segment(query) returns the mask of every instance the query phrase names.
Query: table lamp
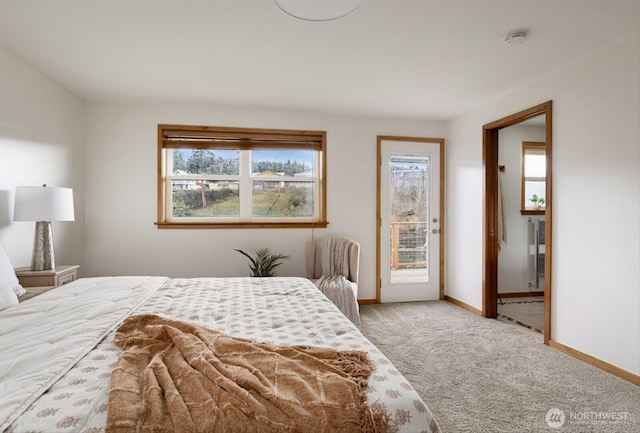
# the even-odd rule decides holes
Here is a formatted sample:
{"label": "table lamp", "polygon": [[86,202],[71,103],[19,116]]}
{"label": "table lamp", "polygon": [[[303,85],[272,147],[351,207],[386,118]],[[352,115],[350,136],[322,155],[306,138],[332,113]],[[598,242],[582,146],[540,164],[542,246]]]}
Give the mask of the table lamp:
{"label": "table lamp", "polygon": [[31,269],[37,271],[55,269],[55,259],[53,238],[51,221],[74,221],[73,192],[71,188],[51,187],[44,185],[42,187],[32,186],[20,186],[16,187],[14,214],[14,221],[36,221]]}

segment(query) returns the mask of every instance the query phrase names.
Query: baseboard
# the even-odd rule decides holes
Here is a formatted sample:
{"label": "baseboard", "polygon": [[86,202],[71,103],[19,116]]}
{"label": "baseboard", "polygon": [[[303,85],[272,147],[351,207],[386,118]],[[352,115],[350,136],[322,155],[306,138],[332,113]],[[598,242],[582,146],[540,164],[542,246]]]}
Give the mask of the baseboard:
{"label": "baseboard", "polygon": [[502,293],[498,293],[498,297],[503,298],[525,297],[540,296],[544,296],[544,291],[535,291],[531,292],[520,292]]}
{"label": "baseboard", "polygon": [[359,305],[376,304],[379,302],[375,299],[358,299],[357,301]]}
{"label": "baseboard", "polygon": [[549,346],[582,361],[614,375],[635,385],[640,386],[640,376],[616,366],[608,363],[592,356],[553,340],[549,340]]}
{"label": "baseboard", "polygon": [[445,295],[443,299],[447,301],[462,308],[472,312],[481,316],[482,316],[482,311],[470,305],[456,299],[449,296]]}

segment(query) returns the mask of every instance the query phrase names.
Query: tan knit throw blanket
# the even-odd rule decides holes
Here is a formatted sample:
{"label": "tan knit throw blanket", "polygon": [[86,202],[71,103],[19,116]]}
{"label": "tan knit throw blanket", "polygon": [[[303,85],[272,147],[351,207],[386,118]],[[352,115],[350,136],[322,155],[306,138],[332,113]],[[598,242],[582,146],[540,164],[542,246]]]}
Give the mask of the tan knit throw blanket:
{"label": "tan knit throw blanket", "polygon": [[371,410],[366,403],[365,391],[372,368],[364,352],[302,346],[277,346],[231,337],[214,330],[153,315],[138,315],[126,319],[116,333],[115,342],[123,351],[112,374],[108,406],[106,433],[139,432],[208,432],[242,433],[293,432],[307,433],[320,432],[356,432],[379,433],[388,431],[388,416],[381,410]]}
{"label": "tan knit throw blanket", "polygon": [[350,272],[349,263],[350,249],[354,241],[341,238],[335,238],[327,237],[322,240],[321,257],[322,275],[316,284],[320,291],[328,297],[340,310],[346,316],[355,324],[359,324],[360,320],[358,304],[352,286],[347,278]]}

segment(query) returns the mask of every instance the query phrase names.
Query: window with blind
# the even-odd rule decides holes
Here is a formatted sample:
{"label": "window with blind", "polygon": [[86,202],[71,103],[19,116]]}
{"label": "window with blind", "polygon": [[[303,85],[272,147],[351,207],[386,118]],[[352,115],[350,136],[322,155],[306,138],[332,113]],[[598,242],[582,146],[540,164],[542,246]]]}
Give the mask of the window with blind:
{"label": "window with blind", "polygon": [[546,184],[546,146],[544,142],[522,142],[521,175],[521,211],[523,214],[528,213],[544,213],[545,206]]}
{"label": "window with blind", "polygon": [[158,228],[203,228],[326,227],[326,133],[322,131],[281,130],[171,125],[158,125]]}

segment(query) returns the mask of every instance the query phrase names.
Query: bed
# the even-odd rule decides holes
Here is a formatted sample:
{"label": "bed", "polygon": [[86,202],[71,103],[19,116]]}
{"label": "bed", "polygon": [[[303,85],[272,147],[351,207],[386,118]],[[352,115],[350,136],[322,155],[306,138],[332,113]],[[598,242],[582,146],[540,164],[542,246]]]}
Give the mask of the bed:
{"label": "bed", "polygon": [[381,406],[389,417],[389,432],[439,432],[438,426],[427,406],[408,382],[391,363],[314,285],[304,278],[176,278],[154,277],[99,277],[81,279],[0,311],[0,432],[76,432],[91,433],[103,431],[107,417],[108,397],[111,375],[121,350],[114,344],[114,333],[126,317],[152,314],[214,329],[235,337],[280,345],[305,345],[365,351],[374,369],[369,379],[366,398],[369,405]]}

